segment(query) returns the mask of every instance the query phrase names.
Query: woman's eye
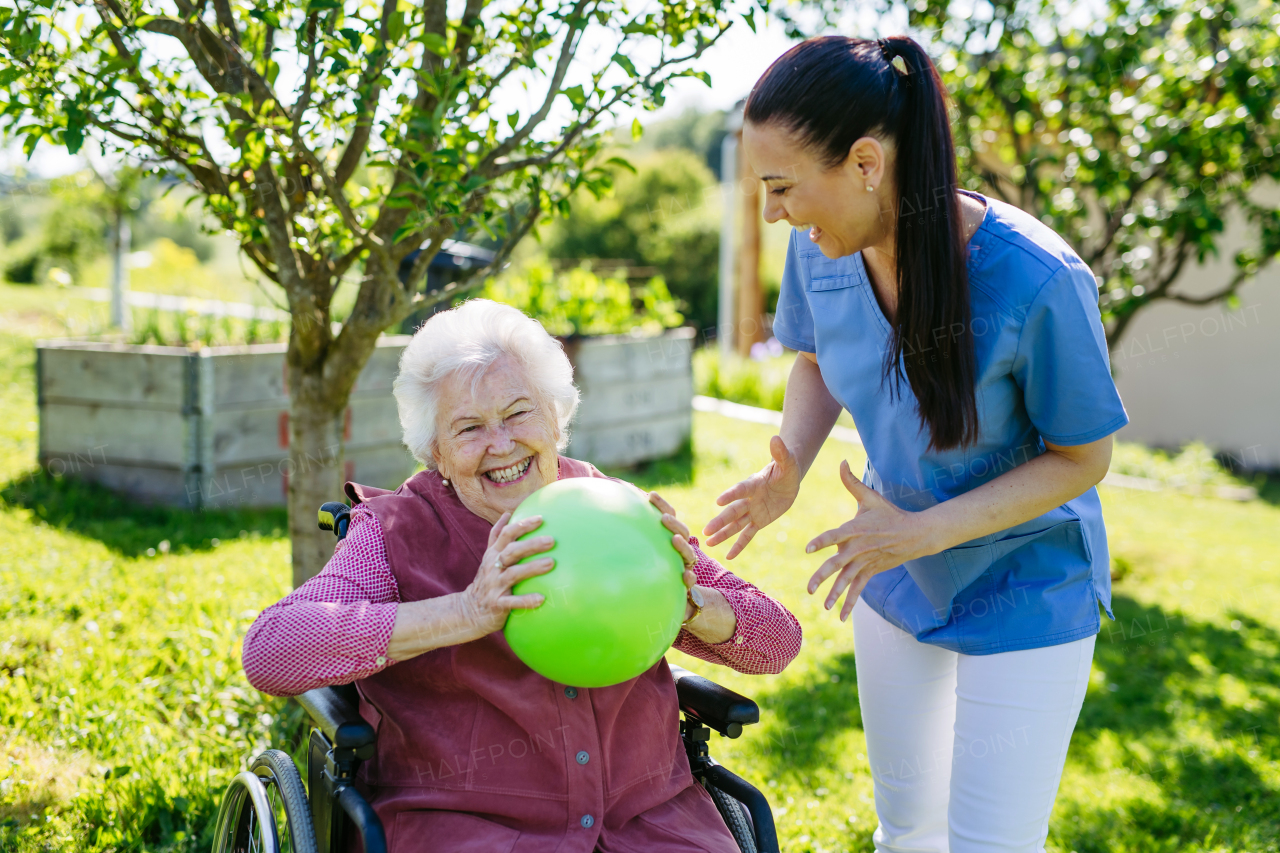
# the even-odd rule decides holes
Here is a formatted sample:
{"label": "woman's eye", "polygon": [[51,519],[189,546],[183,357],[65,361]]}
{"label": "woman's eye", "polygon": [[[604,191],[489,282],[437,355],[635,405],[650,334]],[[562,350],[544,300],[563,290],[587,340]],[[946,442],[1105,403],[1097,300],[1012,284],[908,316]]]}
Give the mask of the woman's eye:
{"label": "woman's eye", "polygon": [[787,187],[777,187],[769,189],[771,194],[777,196],[781,196],[785,194]]}
{"label": "woman's eye", "polygon": [[529,414],[528,410],[521,410],[516,412],[515,412],[508,416],[508,420],[517,418]]}
{"label": "woman's eye", "polygon": [[479,425],[471,425],[465,427],[461,429],[459,434],[469,433],[479,429]]}

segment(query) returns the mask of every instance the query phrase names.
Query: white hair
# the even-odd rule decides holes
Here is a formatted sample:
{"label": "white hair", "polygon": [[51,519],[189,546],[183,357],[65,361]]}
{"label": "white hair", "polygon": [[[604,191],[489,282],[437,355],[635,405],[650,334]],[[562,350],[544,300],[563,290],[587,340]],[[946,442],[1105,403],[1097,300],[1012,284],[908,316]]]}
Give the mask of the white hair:
{"label": "white hair", "polygon": [[393,384],[405,444],[420,463],[433,470],[436,466],[433,453],[437,437],[437,419],[440,389],[445,379],[461,372],[464,377],[476,382],[500,357],[511,357],[522,367],[538,402],[551,408],[561,433],[557,448],[562,451],[568,444],[568,426],[579,404],[579,392],[573,382],[573,368],[560,342],[547,333],[540,324],[515,308],[485,299],[471,299],[452,309],[435,315],[419,328],[401,356],[398,375]]}

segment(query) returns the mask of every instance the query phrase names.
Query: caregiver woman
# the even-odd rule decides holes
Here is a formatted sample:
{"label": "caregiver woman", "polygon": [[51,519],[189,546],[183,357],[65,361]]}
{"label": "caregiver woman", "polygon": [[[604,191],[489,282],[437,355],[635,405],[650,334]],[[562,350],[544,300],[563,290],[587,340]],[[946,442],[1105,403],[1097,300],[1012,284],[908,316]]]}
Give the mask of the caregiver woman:
{"label": "caregiver woman", "polygon": [[706,526],[712,545],[741,533],[727,555],[734,558],[759,530],[785,513],[843,406],[852,414],[869,458],[862,482],[843,463],[839,475],[858,503],[856,518],[813,539],[807,552],[836,548],[808,582],[810,594],[831,577],[828,610],[847,592],[840,619],[852,613],[860,700],[879,819],[873,842],[880,851],[1042,851],[1071,735],[1086,692],[1101,603],[1110,616],[1109,560],[1096,485],[1108,470],[1114,433],[1128,421],[1111,378],[1092,271],[1054,231],[1012,206],[959,189],[944,92],[928,55],[906,36],[872,41],[828,36],[788,50],[760,79],[746,102],[743,143],[748,162],[767,186],[766,221],[787,220],[793,231],[773,329],[778,340],[800,352],[789,378],[780,435],[770,441],[771,464],[720,496],[725,510]]}

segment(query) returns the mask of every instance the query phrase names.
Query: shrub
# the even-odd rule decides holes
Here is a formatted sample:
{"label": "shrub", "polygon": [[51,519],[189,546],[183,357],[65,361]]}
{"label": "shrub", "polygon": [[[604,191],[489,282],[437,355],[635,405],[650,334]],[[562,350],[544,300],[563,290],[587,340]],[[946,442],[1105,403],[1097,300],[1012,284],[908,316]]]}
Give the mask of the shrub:
{"label": "shrub", "polygon": [[542,243],[548,256],[557,259],[607,259],[656,268],[692,325],[703,329],[716,323],[719,246],[719,194],[715,178],[697,156],[687,151],[666,150],[635,159],[636,173],[619,173],[613,191],[599,199],[583,196],[576,198],[568,217],[553,224]]}
{"label": "shrub", "polygon": [[481,293],[483,297],[514,306],[537,320],[553,335],[598,335],[658,332],[681,324],[683,320],[661,276],[651,278],[643,285],[632,288],[622,277],[601,278],[585,265],[557,273],[544,261],[534,261],[511,273],[489,280]]}
{"label": "shrub", "polygon": [[32,251],[18,256],[7,263],[4,269],[4,278],[8,281],[15,284],[36,284],[36,276],[41,257],[39,251]]}
{"label": "shrub", "polygon": [[723,360],[717,348],[707,347],[695,353],[693,361],[695,393],[776,411],[782,411],[787,381],[795,356],[794,352],[761,360],[732,357]]}

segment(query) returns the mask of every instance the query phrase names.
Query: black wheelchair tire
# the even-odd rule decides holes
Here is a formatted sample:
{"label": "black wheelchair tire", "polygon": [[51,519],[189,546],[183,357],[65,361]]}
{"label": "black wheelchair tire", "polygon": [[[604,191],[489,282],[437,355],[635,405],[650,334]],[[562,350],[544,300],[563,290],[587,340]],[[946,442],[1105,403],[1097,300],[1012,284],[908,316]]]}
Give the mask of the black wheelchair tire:
{"label": "black wheelchair tire", "polygon": [[295,764],[289,755],[278,749],[269,749],[256,756],[249,769],[257,775],[267,789],[269,796],[273,789],[278,793],[286,824],[285,832],[279,832],[281,853],[319,853],[307,794]]}
{"label": "black wheelchair tire", "polygon": [[756,853],[757,850],[753,826],[745,806],[731,795],[709,784],[704,784],[726,825],[742,853]]}

